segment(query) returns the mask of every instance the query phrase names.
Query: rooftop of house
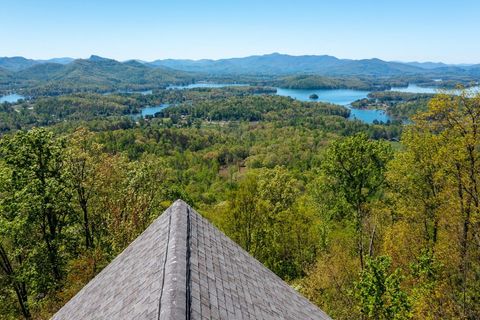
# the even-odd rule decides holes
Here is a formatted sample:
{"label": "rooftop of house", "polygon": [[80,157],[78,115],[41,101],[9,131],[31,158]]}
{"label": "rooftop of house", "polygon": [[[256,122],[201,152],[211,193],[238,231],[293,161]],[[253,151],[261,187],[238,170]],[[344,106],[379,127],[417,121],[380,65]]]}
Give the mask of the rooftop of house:
{"label": "rooftop of house", "polygon": [[196,212],[183,201],[178,200],[158,218],[135,240],[62,308],[51,319],[217,319],[331,319],[328,315],[311,303]]}

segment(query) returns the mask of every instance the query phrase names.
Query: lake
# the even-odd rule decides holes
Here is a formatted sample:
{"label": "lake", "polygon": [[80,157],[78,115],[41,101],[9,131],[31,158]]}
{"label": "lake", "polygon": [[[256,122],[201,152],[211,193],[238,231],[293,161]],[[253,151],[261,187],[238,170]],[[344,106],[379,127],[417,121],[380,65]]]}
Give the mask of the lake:
{"label": "lake", "polygon": [[354,109],[350,107],[350,104],[356,100],[366,98],[370,91],[347,89],[293,89],[277,88],[277,95],[284,96],[288,96],[301,101],[314,101],[308,97],[313,94],[315,94],[319,97],[316,101],[336,104],[344,106],[350,109],[351,113],[350,118],[360,120],[367,123],[372,123],[376,120],[383,122],[387,122],[391,118],[382,110],[366,110]]}
{"label": "lake", "polygon": [[[360,120],[370,124],[375,120],[385,122],[389,120],[388,115],[382,110],[364,110],[352,109],[349,106],[353,101],[367,97],[369,91],[345,89],[295,89],[277,88],[277,95],[290,97],[302,101],[314,101],[308,97],[312,94],[317,94],[319,98],[317,101],[322,102],[326,102],[345,106],[351,110],[351,118]],[[211,88],[235,86],[249,86],[246,84],[237,84],[229,83],[225,84],[213,83],[197,83],[183,86],[170,86],[169,89]]]}
{"label": "lake", "polygon": [[406,87],[393,87],[389,90],[392,91],[410,93],[427,93],[429,94],[434,93],[438,93],[439,89],[438,88],[426,87],[421,87],[415,84],[410,84]]}
{"label": "lake", "polygon": [[[350,108],[350,104],[356,100],[366,98],[370,91],[347,89],[295,89],[277,88],[277,95],[290,97],[302,101],[314,101],[308,97],[315,93],[319,98],[315,101],[326,102],[341,105],[350,109],[351,113],[350,119],[356,119],[368,123],[373,123],[375,120],[383,122],[387,122],[391,118],[382,110],[362,110]],[[248,86],[248,84],[224,83],[196,83],[188,85],[169,86],[168,89],[216,88],[238,86]],[[410,84],[406,87],[394,87],[389,91],[394,91],[416,93],[438,93],[438,88],[422,87],[414,84]],[[156,113],[168,107],[168,103],[155,106],[149,106],[142,109],[140,113],[133,115],[134,118],[152,116]],[[0,103],[7,102],[14,103],[26,97],[18,94],[10,94],[0,97]],[[116,91],[119,93],[140,93],[145,95],[152,94],[151,90],[143,91]],[[480,87],[476,87],[471,90],[480,90]]]}
{"label": "lake", "polygon": [[[437,93],[444,92],[455,94],[459,94],[459,90],[455,89],[444,89],[429,87],[421,87],[417,85],[414,84],[410,84],[406,87],[393,87],[389,90],[392,91],[402,92],[409,93],[424,93],[433,94]],[[468,91],[475,92],[479,92],[480,90],[480,86],[474,86],[476,87],[471,87],[467,89]]]}
{"label": "lake", "polygon": [[[367,123],[372,123],[376,120],[382,122],[386,122],[391,119],[385,112],[384,110],[362,110],[351,108],[350,104],[356,100],[366,98],[370,91],[346,89],[314,89],[310,90],[306,89],[295,89],[277,88],[277,94],[283,96],[288,96],[301,101],[313,101],[309,98],[311,94],[315,94],[319,97],[317,101],[333,103],[334,104],[342,105],[350,109],[351,113],[350,118],[360,120]],[[390,91],[413,93],[438,93],[440,89],[431,87],[421,87],[414,84],[410,84],[406,87],[393,87]],[[480,92],[480,88],[479,86],[468,89],[474,92]],[[455,90],[449,90],[450,93],[455,93]]]}
{"label": "lake", "polygon": [[21,95],[17,94],[13,93],[15,94],[11,94],[3,96],[0,97],[0,103],[6,102],[13,103],[14,103],[21,99],[25,99],[25,97]]}
{"label": "lake", "polygon": [[200,83],[195,83],[187,85],[171,85],[166,88],[169,89],[183,89],[202,88],[220,88],[224,87],[241,86],[249,86],[248,84],[244,84],[226,83],[206,83],[198,82]]}
{"label": "lake", "polygon": [[154,116],[155,114],[156,113],[170,106],[168,105],[170,104],[159,104],[161,105],[153,106],[148,106],[142,109],[140,113],[136,114],[134,114],[131,116],[135,119],[137,119],[141,117],[143,118],[147,116]]}
{"label": "lake", "polygon": [[[290,97],[302,101],[314,101],[308,97],[315,93],[319,98],[315,101],[326,102],[341,105],[350,109],[351,113],[350,118],[359,120],[368,123],[372,123],[376,120],[382,122],[387,122],[391,118],[382,110],[362,110],[350,108],[350,104],[356,100],[366,98],[370,91],[347,89],[295,89],[277,88],[277,95]],[[238,86],[248,86],[248,84],[226,83],[207,83],[196,83],[187,85],[169,86],[168,89],[215,88]],[[440,91],[437,88],[427,87],[421,87],[414,84],[410,84],[406,87],[392,87],[390,91],[394,91],[412,93],[436,93]],[[168,107],[168,103],[155,106],[149,106],[142,109],[140,113],[133,115],[134,118],[152,116],[156,113]],[[0,97],[0,103],[7,102],[14,103],[21,99],[25,99],[24,96],[15,93]],[[152,90],[138,91],[126,91],[118,91],[115,93],[140,93],[145,95],[152,94]],[[479,91],[480,87],[475,87],[470,89]],[[111,92],[105,94],[111,94]]]}
{"label": "lake", "polygon": [[112,91],[104,92],[103,95],[120,94],[134,94],[136,93],[144,95],[148,95],[153,93],[153,91],[151,90],[142,90],[138,91],[132,90],[118,90],[116,91]]}

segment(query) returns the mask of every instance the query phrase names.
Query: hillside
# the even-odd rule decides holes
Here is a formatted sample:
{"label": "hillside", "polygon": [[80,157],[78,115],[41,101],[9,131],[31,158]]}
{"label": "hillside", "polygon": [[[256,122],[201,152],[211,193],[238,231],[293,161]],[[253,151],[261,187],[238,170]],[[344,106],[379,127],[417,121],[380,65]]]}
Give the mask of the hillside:
{"label": "hillside", "polygon": [[93,56],[88,59],[78,59],[69,64],[65,65],[63,68],[52,80],[73,81],[79,83],[89,83],[94,82],[108,85],[112,85],[127,82],[133,84],[140,84],[150,82],[175,82],[178,76],[186,75],[184,73],[164,68],[150,68],[140,63],[131,61],[122,63],[115,60]]}
{"label": "hillside", "polygon": [[174,70],[162,67],[153,68],[135,61],[122,62],[92,55],[89,59],[78,59],[66,64],[48,62],[44,63],[36,63],[29,67],[6,74],[15,80],[15,85],[11,84],[12,89],[21,90],[30,95],[47,94],[47,95],[73,92],[78,91],[111,91],[121,89],[141,90],[146,88],[161,87],[177,83],[191,82],[193,77],[186,72]]}
{"label": "hillside", "polygon": [[7,70],[3,68],[0,67],[0,81],[2,81],[2,82],[7,80],[11,77],[11,73]]}
{"label": "hillside", "polygon": [[0,67],[14,72],[26,69],[36,65],[50,63],[67,64],[75,60],[75,59],[67,57],[47,59],[48,60],[37,60],[24,58],[24,57],[17,56],[15,57],[0,57]]}
{"label": "hillside", "polygon": [[27,59],[23,57],[0,57],[0,67],[13,72],[28,68],[35,65],[39,63],[40,62],[31,59]]}

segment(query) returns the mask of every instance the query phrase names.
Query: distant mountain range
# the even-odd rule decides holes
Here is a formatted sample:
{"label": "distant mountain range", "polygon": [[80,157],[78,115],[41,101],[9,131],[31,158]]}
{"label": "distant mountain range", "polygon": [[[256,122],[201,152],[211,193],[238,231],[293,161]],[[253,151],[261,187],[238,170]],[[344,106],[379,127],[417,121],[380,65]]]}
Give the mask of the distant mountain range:
{"label": "distant mountain range", "polygon": [[451,67],[458,67],[463,68],[467,67],[467,68],[472,66],[475,64],[447,64],[440,62],[406,62],[406,64],[426,69],[433,69]]}
{"label": "distant mountain range", "polygon": [[[78,64],[83,61],[100,62],[110,61],[111,66],[115,62],[122,65],[126,68],[131,67],[135,63],[137,68],[144,66],[156,68],[160,67],[182,71],[222,75],[233,74],[256,75],[254,74],[275,75],[300,74],[315,74],[327,76],[358,76],[362,75],[373,76],[392,76],[434,73],[476,74],[480,69],[480,65],[454,65],[432,62],[391,62],[378,59],[364,59],[360,60],[342,59],[326,55],[313,55],[293,56],[284,54],[275,53],[271,54],[252,56],[241,58],[236,58],[213,60],[206,59],[198,60],[167,59],[148,62],[137,60],[133,60],[121,63],[114,60],[91,55],[90,59],[56,58],[45,60],[34,60],[21,57],[8,57],[0,58],[0,68],[12,72],[19,72],[37,66],[42,65],[55,64],[67,66]],[[63,69],[59,66],[50,66],[45,68],[50,72]]]}
{"label": "distant mountain range", "polygon": [[148,63],[150,65],[168,67],[177,70],[215,74],[278,74],[282,75],[289,74],[315,74],[327,76],[384,76],[417,75],[435,72],[444,73],[469,74],[472,70],[476,73],[480,65],[450,65],[442,63],[396,62],[384,61],[376,58],[359,60],[341,59],[326,55],[312,55],[296,56],[275,53],[271,54],[228,59],[212,60],[182,60],[170,59],[158,60]]}
{"label": "distant mountain range", "polygon": [[75,60],[76,59],[66,57],[64,58],[54,58],[46,60],[37,60],[29,59],[22,57],[0,57],[0,68],[15,72],[21,70],[40,64],[50,63],[67,64]]}
{"label": "distant mountain range", "polygon": [[[441,78],[445,84],[453,86],[459,83],[468,84],[480,81],[480,65],[449,65],[441,63],[391,62],[375,59],[353,60],[324,55],[293,56],[276,53],[273,54],[216,60],[182,60],[168,59],[149,62],[134,60],[122,62],[93,55],[87,59],[57,58],[46,60],[34,60],[21,57],[8,57],[0,58],[0,91],[28,89],[31,94],[57,94],[82,91],[142,90],[176,84],[189,83],[201,80],[214,81],[243,81],[255,84],[263,84],[300,88],[329,88],[333,87],[362,88],[375,88],[396,85],[384,79],[396,79],[404,84],[410,82],[420,82],[428,84]],[[377,83],[370,79],[377,79],[383,83]]]}
{"label": "distant mountain range", "polygon": [[421,73],[423,69],[411,65],[394,62],[388,62],[377,59],[359,60],[339,59],[335,57],[326,55],[314,56],[315,55],[301,56],[293,56],[275,53],[270,55],[252,56],[241,58],[224,59],[216,60],[178,60],[170,59],[154,61],[148,64],[155,66],[162,66],[174,69],[193,72],[202,72],[214,74],[291,74],[299,73],[337,76],[342,75],[381,75],[385,76],[396,75],[407,73]]}

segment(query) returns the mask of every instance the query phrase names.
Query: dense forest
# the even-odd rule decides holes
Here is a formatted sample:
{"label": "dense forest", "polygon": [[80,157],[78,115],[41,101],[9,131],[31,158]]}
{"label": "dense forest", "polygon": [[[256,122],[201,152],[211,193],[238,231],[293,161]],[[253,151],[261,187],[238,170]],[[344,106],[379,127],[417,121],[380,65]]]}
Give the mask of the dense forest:
{"label": "dense forest", "polygon": [[[273,96],[271,88],[250,87],[214,88],[169,91],[158,87],[149,95],[121,93],[80,93],[49,96],[1,105],[0,174],[0,313],[4,319],[47,319],[115,257],[177,198],[185,200],[246,250],[335,319],[478,319],[480,315],[480,94],[422,96],[421,103],[407,95],[395,96],[375,94],[370,100],[413,102],[408,112],[409,124],[368,124],[348,119],[349,109],[320,102],[301,102],[285,97]],[[145,105],[170,104],[156,115],[144,119],[133,117]]]}

